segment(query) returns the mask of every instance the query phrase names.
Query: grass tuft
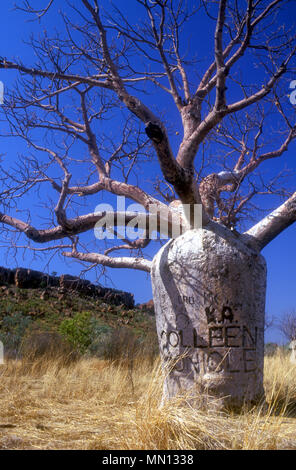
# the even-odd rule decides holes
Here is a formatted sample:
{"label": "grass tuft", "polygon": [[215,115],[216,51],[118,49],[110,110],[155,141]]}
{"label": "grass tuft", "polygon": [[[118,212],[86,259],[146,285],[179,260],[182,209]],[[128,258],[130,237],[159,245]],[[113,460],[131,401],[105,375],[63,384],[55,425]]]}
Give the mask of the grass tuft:
{"label": "grass tuft", "polygon": [[239,414],[218,412],[213,409],[194,409],[184,397],[177,397],[160,406],[163,382],[163,375],[158,359],[153,361],[137,348],[132,362],[127,354],[110,359],[77,357],[74,361],[68,361],[68,353],[61,350],[57,356],[43,354],[8,360],[0,369],[0,449],[147,449],[151,450],[200,449],[296,449],[296,420],[295,415],[296,393],[296,368],[291,365],[287,356],[281,353],[265,359],[265,384],[268,407],[257,407]]}

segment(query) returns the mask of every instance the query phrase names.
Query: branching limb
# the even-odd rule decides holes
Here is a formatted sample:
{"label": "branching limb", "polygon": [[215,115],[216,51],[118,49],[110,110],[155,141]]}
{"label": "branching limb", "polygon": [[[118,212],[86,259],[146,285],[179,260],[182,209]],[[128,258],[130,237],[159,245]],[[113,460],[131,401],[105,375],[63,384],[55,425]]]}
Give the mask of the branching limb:
{"label": "branching limb", "polygon": [[[57,79],[77,85],[83,83],[89,85],[96,86],[108,89],[112,89],[110,82],[107,80],[100,80],[95,77],[89,77],[81,75],[74,74],[70,74],[54,71],[56,72],[52,72],[35,68],[30,68],[20,64],[9,61],[5,57],[0,57],[0,69],[6,69],[17,70],[28,75],[47,78],[51,80],[55,80]],[[64,87],[68,89],[71,87]]]}
{"label": "branching limb", "polygon": [[[65,221],[61,214],[60,207],[58,213],[63,224],[53,228],[47,229],[37,229],[28,223],[6,214],[0,213],[0,223],[10,226],[25,234],[30,239],[37,243],[45,243],[86,232],[95,228],[96,224],[101,221],[106,222],[111,227],[122,226],[126,226],[130,223],[136,221],[145,230],[149,230],[150,227],[159,232],[160,232],[163,225],[168,232],[168,236],[171,236],[174,225],[181,225],[182,230],[182,221],[170,209],[165,206],[166,210],[157,211],[157,206],[153,213],[125,212],[116,211],[112,212],[97,212],[84,215],[72,219],[70,218]],[[140,240],[139,244],[143,243]]]}
{"label": "branching limb", "polygon": [[[104,255],[109,255],[111,252],[116,251],[123,249],[132,250],[140,250],[147,247],[151,240],[151,238],[149,238],[149,230],[145,230],[143,235],[141,238],[132,241],[126,238],[122,238],[125,243],[126,244],[111,247],[106,250],[105,249]],[[112,232],[116,235],[117,235],[117,231],[113,228]]]}
{"label": "branching limb", "polygon": [[144,271],[149,273],[151,269],[151,261],[143,258],[123,257],[118,257],[116,258],[97,253],[82,253],[75,250],[71,252],[62,252],[63,256],[70,258],[78,259],[78,260],[92,263],[99,264],[103,266],[114,268],[129,268]]}
{"label": "branching limb", "polygon": [[[145,124],[148,137],[151,139],[157,154],[163,174],[167,181],[173,185],[182,202],[187,203],[197,203],[192,186],[192,172],[186,173],[182,167],[180,167],[174,157],[164,125],[155,114],[137,98],[131,95],[127,90],[119,74],[116,66],[111,57],[105,29],[101,21],[98,5],[94,8],[91,5],[88,0],[81,0],[91,14],[99,30],[101,41],[101,45],[105,62],[110,72],[110,82],[119,99],[126,105],[128,109],[140,119]],[[160,42],[159,46],[161,49],[161,38],[159,38]],[[170,85],[173,86],[173,81]]]}
{"label": "branching limb", "polygon": [[223,29],[225,18],[226,0],[220,0],[219,10],[215,34],[215,59],[217,72],[216,93],[215,109],[218,111],[224,109],[226,105],[225,94],[226,68],[225,68],[223,54],[223,41],[222,43]]}
{"label": "branching limb", "polygon": [[296,191],[287,201],[263,219],[244,234],[248,243],[256,248],[261,250],[273,240],[277,236],[296,221]]}
{"label": "branching limb", "polygon": [[50,0],[46,7],[42,9],[39,10],[32,8],[27,0],[25,0],[23,9],[22,7],[18,6],[17,9],[23,11],[30,13],[36,14],[38,20],[40,21],[41,18],[47,13],[54,1],[55,0]]}

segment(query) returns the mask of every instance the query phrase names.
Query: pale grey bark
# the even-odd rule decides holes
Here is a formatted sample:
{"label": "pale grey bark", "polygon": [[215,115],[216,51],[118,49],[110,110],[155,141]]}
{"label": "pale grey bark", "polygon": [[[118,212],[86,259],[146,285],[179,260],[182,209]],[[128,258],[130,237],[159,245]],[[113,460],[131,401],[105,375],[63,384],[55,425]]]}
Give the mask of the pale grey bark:
{"label": "pale grey bark", "polygon": [[151,263],[149,260],[141,258],[125,257],[110,257],[102,254],[94,253],[81,253],[74,251],[70,252],[64,252],[63,254],[65,257],[77,259],[81,261],[89,262],[93,264],[98,264],[109,267],[116,268],[130,268],[143,271],[150,272],[151,267]]}
{"label": "pale grey bark", "polygon": [[153,259],[151,273],[158,335],[161,355],[164,363],[165,385],[163,395],[163,400],[182,394],[197,404],[207,397],[219,406],[239,407],[245,404],[257,403],[264,398],[263,381],[264,330],[266,274],[265,261],[258,251],[248,248],[239,238],[221,226],[212,223],[202,229],[189,231],[175,240],[169,241]]}
{"label": "pale grey bark", "polygon": [[38,243],[47,243],[51,241],[58,240],[67,237],[71,237],[90,230],[95,229],[95,225],[103,219],[107,219],[114,223],[114,227],[126,226],[133,221],[139,221],[141,228],[145,229],[151,227],[160,232],[162,227],[167,228],[167,233],[170,238],[175,227],[179,227],[180,233],[188,226],[186,220],[167,207],[166,209],[155,213],[123,212],[96,212],[77,217],[74,219],[67,219],[63,218],[61,213],[57,210],[61,224],[51,229],[38,229],[16,218],[0,213],[0,222],[14,228],[23,233],[30,239]]}
{"label": "pale grey bark", "polygon": [[288,200],[245,233],[246,241],[251,245],[260,249],[261,250],[283,231],[296,221],[296,191]]}

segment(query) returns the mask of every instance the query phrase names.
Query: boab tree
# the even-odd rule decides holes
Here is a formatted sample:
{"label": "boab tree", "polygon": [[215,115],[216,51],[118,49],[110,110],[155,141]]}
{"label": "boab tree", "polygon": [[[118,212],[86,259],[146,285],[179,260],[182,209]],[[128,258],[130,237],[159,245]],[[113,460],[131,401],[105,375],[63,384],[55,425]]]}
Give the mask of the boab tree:
{"label": "boab tree", "polygon": [[[17,72],[19,78],[13,90],[7,91],[3,110],[9,126],[9,135],[23,139],[29,147],[14,170],[3,163],[0,222],[5,236],[17,232],[28,240],[27,246],[34,250],[60,250],[64,256],[95,265],[143,270],[151,273],[161,356],[172,365],[164,387],[164,397],[170,397],[183,390],[204,391],[234,405],[256,401],[263,396],[263,340],[266,273],[265,262],[259,251],[296,220],[296,193],[281,187],[282,172],[277,171],[268,178],[258,172],[260,168],[272,168],[272,163],[284,159],[286,151],[296,135],[293,108],[287,97],[289,73],[295,63],[295,35],[289,25],[281,23],[281,15],[293,8],[293,3],[277,0],[215,1],[194,3],[180,0],[133,0],[126,11],[105,1],[81,0],[58,11],[59,1],[51,0],[41,8],[28,0],[18,8],[40,19],[43,34],[30,43],[36,59],[35,65],[11,58],[1,58],[0,68]],[[88,201],[91,195],[106,195],[111,194],[128,198],[143,207],[141,236],[134,240],[125,235],[123,242],[113,244],[100,252],[90,250],[82,237],[108,216],[106,211],[89,211]],[[256,215],[255,204],[263,194],[275,194],[286,197],[282,204],[249,229],[244,228],[243,219],[252,220]],[[150,261],[143,253],[151,239],[149,228],[152,217],[158,231],[166,221],[170,239]],[[45,201],[41,217],[48,216],[48,227],[38,228],[31,199],[25,199],[31,190],[36,194]],[[121,225],[133,223],[135,211],[112,213],[113,233],[118,234]],[[28,203],[22,219],[15,213],[15,205],[21,197]],[[193,208],[202,206],[202,224],[196,226]],[[54,19],[63,24],[51,37],[49,30]],[[182,226],[183,234],[172,238],[175,226]],[[144,167],[147,177],[139,179]],[[120,256],[120,249],[131,255]]]}

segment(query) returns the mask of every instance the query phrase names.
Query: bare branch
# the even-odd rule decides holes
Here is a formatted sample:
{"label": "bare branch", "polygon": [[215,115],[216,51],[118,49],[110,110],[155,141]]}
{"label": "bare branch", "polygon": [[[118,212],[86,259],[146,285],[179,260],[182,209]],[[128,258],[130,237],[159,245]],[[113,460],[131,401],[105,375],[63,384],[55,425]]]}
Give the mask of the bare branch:
{"label": "bare branch", "polygon": [[69,74],[57,72],[51,72],[44,70],[40,70],[35,68],[31,68],[15,63],[8,61],[6,58],[2,57],[0,59],[0,69],[6,69],[17,70],[32,76],[35,76],[47,78],[51,80],[57,79],[72,83],[76,86],[80,83],[96,86],[108,89],[112,89],[111,84],[107,80],[103,81],[98,79],[94,77],[86,77],[82,75]]}
{"label": "bare branch", "polygon": [[114,268],[129,268],[144,271],[149,273],[151,269],[151,263],[149,260],[141,258],[123,257],[110,257],[102,254],[96,253],[83,253],[75,251],[70,252],[62,252],[63,256],[70,258],[78,259],[82,261],[98,264],[109,267]]}
{"label": "bare branch", "polygon": [[[135,7],[139,13],[139,20],[135,25],[116,4],[105,11],[98,0],[80,0],[80,8],[74,3],[60,12],[63,26],[58,32],[45,31],[30,42],[36,65],[23,64],[19,59],[0,58],[0,69],[15,70],[18,78],[12,90],[7,90],[0,111],[5,119],[2,136],[21,140],[20,156],[10,165],[6,156],[1,157],[0,171],[1,221],[3,233],[13,236],[24,235],[35,243],[44,243],[75,236],[93,229],[109,212],[90,213],[89,205],[96,195],[103,201],[106,194],[125,197],[142,205],[146,212],[143,216],[145,229],[154,216],[149,212],[151,204],[157,208],[157,231],[164,220],[168,222],[170,236],[175,222],[187,230],[191,226],[174,209],[174,205],[203,203],[203,225],[212,219],[234,230],[246,214],[254,221],[256,196],[274,194],[289,198],[291,190],[287,185],[280,187],[284,174],[279,170],[263,177],[258,171],[267,160],[272,173],[272,159],[288,156],[286,152],[296,137],[294,107],[288,108],[285,78],[291,70],[295,56],[295,33],[280,23],[276,15],[285,2],[281,0],[248,0],[244,2],[221,0],[199,3],[210,19],[208,24],[215,29],[212,56],[207,53],[204,70],[194,42],[189,43],[191,31],[186,29],[187,23],[198,9],[184,0],[135,0]],[[295,193],[280,207],[244,235],[248,243],[260,249],[295,220]],[[133,250],[142,260],[142,252],[149,243],[147,230],[142,237],[133,242],[126,236],[121,244],[106,245],[103,256],[92,253],[87,261],[110,266],[132,267],[136,262],[108,256],[115,250]],[[47,0],[44,7],[33,8],[33,2],[24,0],[22,10],[41,18],[56,5],[53,0]],[[33,191],[41,202],[43,224],[39,230],[29,207]],[[251,57],[250,66],[258,67],[257,82],[252,84],[252,75],[244,66]],[[79,253],[74,243],[72,252],[64,255],[86,260],[87,253]],[[113,230],[116,235],[123,211],[114,212]],[[130,210],[124,220],[131,221],[136,213]],[[157,155],[161,173],[153,166]],[[146,259],[136,269],[147,269]],[[89,244],[80,251],[92,251]],[[160,194],[161,201],[153,193]]]}
{"label": "bare branch", "polygon": [[23,3],[25,3],[25,8],[18,6],[17,9],[20,10],[30,13],[36,14],[38,20],[40,21],[41,18],[47,13],[54,1],[55,0],[50,0],[48,4],[45,8],[38,10],[35,9],[31,7],[28,1],[27,0]]}
{"label": "bare branch", "polygon": [[261,250],[283,231],[291,225],[296,221],[296,191],[287,201],[254,226],[244,234],[248,243],[255,247],[259,248]]}
{"label": "bare branch", "polygon": [[226,0],[220,0],[219,10],[215,34],[215,59],[217,72],[216,93],[216,98],[215,107],[217,111],[224,109],[226,105],[225,94],[225,90],[226,70],[224,65],[222,41],[223,29],[225,18]]}
{"label": "bare branch", "polygon": [[[107,221],[111,228],[118,226],[127,226],[130,222],[137,221],[143,229],[147,230],[151,227],[160,232],[162,225],[168,230],[168,235],[171,236],[173,227],[181,224],[182,230],[182,220],[172,211],[165,206],[166,210],[157,211],[157,209],[151,213],[125,212],[116,211],[112,212],[97,212],[79,216],[73,219],[70,218],[65,220],[65,216],[61,207],[61,203],[59,203],[56,212],[62,224],[56,227],[48,229],[38,229],[23,221],[0,212],[0,223],[10,226],[25,234],[30,239],[37,243],[45,243],[86,232],[95,228],[96,224],[102,220]],[[138,248],[144,247],[144,242],[140,239]]]}

